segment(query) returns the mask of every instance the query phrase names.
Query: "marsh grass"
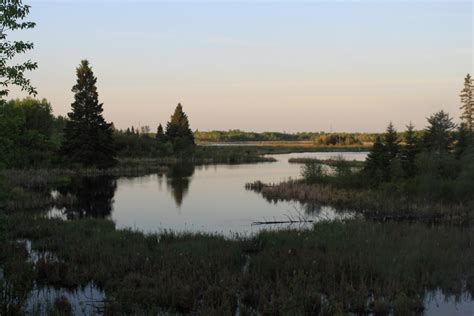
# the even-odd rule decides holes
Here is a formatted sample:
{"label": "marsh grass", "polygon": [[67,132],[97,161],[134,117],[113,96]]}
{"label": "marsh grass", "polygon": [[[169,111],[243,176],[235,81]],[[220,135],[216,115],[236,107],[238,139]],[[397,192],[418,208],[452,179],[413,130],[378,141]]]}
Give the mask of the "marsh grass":
{"label": "marsh grass", "polygon": [[235,304],[235,296],[232,290],[237,287],[235,275],[242,264],[238,243],[226,240],[219,236],[165,233],[158,235],[146,235],[128,230],[115,230],[114,224],[110,221],[89,219],[70,222],[38,218],[33,221],[29,216],[9,216],[9,223],[11,238],[24,238],[32,240],[35,249],[53,252],[63,260],[53,262],[41,259],[36,265],[36,280],[44,285],[51,285],[69,288],[94,281],[99,287],[105,289],[114,302],[109,308],[125,311],[168,309],[172,311],[187,313],[192,311],[207,310],[231,311]]}
{"label": "marsh grass", "polygon": [[128,230],[116,230],[113,222],[107,220],[85,219],[69,222],[56,219],[35,218],[28,215],[15,213],[3,219],[6,240],[31,239],[33,250],[53,253],[61,260],[49,260],[45,257],[34,264],[27,260],[25,249],[17,245],[16,251],[2,252],[0,263],[5,267],[6,279],[20,292],[28,292],[33,281],[42,285],[72,288],[93,283],[107,293],[106,314],[155,313],[234,314],[239,300],[244,311],[266,315],[322,314],[327,315],[354,313],[358,314],[375,313],[382,316],[388,313],[409,314],[422,312],[424,297],[435,290],[442,290],[445,295],[453,297],[474,293],[474,253],[471,249],[474,231],[465,228],[402,223],[378,223],[353,220],[316,223],[312,229],[303,231],[291,230],[265,231],[246,239],[237,238],[231,239],[209,234],[181,234],[170,232],[148,235]]}
{"label": "marsh grass", "polygon": [[365,163],[364,161],[338,159],[337,157],[328,159],[304,158],[289,158],[288,161],[290,163],[300,164],[313,163],[317,163],[331,166],[333,167],[341,165],[343,167],[356,168],[360,168],[364,167]]}
{"label": "marsh grass", "polygon": [[359,189],[339,188],[330,185],[317,183],[313,184],[309,184],[301,180],[292,180],[276,184],[269,185],[258,181],[253,183],[247,184],[246,187],[259,193],[265,198],[270,201],[298,201],[304,203],[315,203],[331,206],[339,210],[343,211],[348,209],[362,214],[368,218],[379,220],[414,220],[430,222],[449,222],[455,224],[467,224],[471,218],[471,212],[474,207],[473,203],[453,203],[445,204],[440,202],[421,199],[415,199],[409,196],[396,194],[373,189]]}
{"label": "marsh grass", "polygon": [[244,303],[259,307],[261,314],[344,314],[350,312],[357,314],[365,314],[369,313],[386,314],[393,312],[405,315],[418,313],[423,310],[423,296],[441,287],[446,294],[459,297],[468,291],[472,296],[472,278],[466,276],[471,275],[474,256],[471,252],[460,259],[461,254],[471,249],[472,230],[465,230],[453,228],[394,223],[379,224],[355,220],[317,223],[312,230],[296,232],[292,231],[264,232],[257,237],[262,245],[261,250],[252,257],[248,274],[244,280]]}

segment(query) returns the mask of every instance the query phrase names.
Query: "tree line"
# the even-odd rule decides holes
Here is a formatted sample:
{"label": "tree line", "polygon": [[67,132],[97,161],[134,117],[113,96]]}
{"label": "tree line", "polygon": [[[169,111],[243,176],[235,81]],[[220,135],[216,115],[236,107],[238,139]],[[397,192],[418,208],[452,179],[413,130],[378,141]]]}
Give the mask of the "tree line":
{"label": "tree line", "polygon": [[378,133],[342,133],[338,132],[334,133],[320,132],[305,132],[293,133],[271,132],[263,132],[259,133],[255,132],[249,132],[238,130],[231,130],[227,131],[195,131],[194,135],[197,141],[202,142],[258,142],[299,141],[310,142],[315,145],[330,146],[346,146],[355,145],[362,146],[373,142],[377,134]]}
{"label": "tree line", "polygon": [[[54,117],[51,106],[47,100],[38,100],[30,98],[0,102],[0,162],[0,167],[17,168],[37,167],[61,164],[61,165],[106,168],[114,166],[117,162],[117,156],[121,153],[127,154],[131,147],[143,145],[145,151],[150,152],[150,148],[157,148],[155,155],[177,155],[194,150],[194,137],[189,125],[188,117],[184,112],[181,104],[178,105],[166,126],[166,132],[160,126],[161,132],[156,134],[156,138],[148,138],[142,145],[139,140],[145,138],[134,133],[117,131],[111,123],[106,122],[102,114],[104,105],[98,101],[97,80],[88,61],[84,59],[76,70],[77,80],[72,89],[74,93],[74,101],[71,106],[71,112],[65,117]],[[137,148],[132,148],[132,153],[136,152]]]}
{"label": "tree line", "polygon": [[[447,198],[459,197],[463,193],[474,192],[474,138],[474,98],[473,94],[474,86],[472,77],[468,74],[465,78],[464,85],[460,95],[461,101],[461,123],[457,125],[449,114],[441,110],[435,113],[427,118],[427,126],[421,135],[415,133],[413,124],[409,123],[402,139],[390,122],[384,135],[377,136],[370,152],[367,157],[364,172],[372,185],[379,187],[389,187],[394,190],[408,188],[412,191],[421,190],[430,195],[443,195]],[[398,183],[398,187],[389,185]]]}

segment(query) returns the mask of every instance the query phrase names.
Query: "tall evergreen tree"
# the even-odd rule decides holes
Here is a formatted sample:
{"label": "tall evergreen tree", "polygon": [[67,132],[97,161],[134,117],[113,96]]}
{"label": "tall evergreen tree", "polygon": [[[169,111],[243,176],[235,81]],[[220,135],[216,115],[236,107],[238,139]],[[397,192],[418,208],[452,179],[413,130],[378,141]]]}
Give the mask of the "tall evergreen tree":
{"label": "tall evergreen tree", "polygon": [[164,132],[164,130],[161,123],[160,125],[159,123],[158,129],[157,127],[156,139],[161,142],[164,142],[166,140],[166,136]]}
{"label": "tall evergreen tree", "polygon": [[473,132],[474,130],[474,88],[473,81],[470,75],[471,74],[467,74],[464,81],[464,87],[461,91],[460,98],[461,96],[461,112],[462,110],[461,119],[463,122],[465,127],[468,131]]}
{"label": "tall evergreen tree", "polygon": [[457,159],[460,159],[472,141],[472,136],[469,132],[465,125],[465,123],[460,124],[460,125],[456,134],[456,141],[454,149],[454,152]]}
{"label": "tall evergreen tree", "polygon": [[392,160],[396,157],[399,151],[399,142],[397,132],[394,127],[392,122],[390,122],[386,130],[386,132],[383,139],[387,163],[390,164]]}
{"label": "tall evergreen tree", "polygon": [[377,136],[374,142],[372,149],[368,155],[366,159],[365,167],[364,168],[364,172],[371,177],[370,181],[371,180],[377,183],[381,181],[383,177],[382,171],[384,163],[385,157],[384,159],[385,151],[384,146],[380,136]]}
{"label": "tall evergreen tree", "polygon": [[167,139],[171,141],[175,150],[180,151],[194,146],[194,136],[192,131],[190,128],[188,118],[184,112],[181,104],[179,103],[177,106],[166,127],[166,135]]}
{"label": "tall evergreen tree", "polygon": [[116,163],[115,156],[115,151],[113,139],[113,128],[112,124],[106,122],[102,115],[103,109],[103,104],[98,102],[98,94],[96,84],[97,80],[87,60],[83,60],[76,70],[77,80],[71,91],[75,93],[75,100],[72,104],[72,112],[68,113],[69,119],[66,124],[63,142],[61,152],[68,161],[81,164],[85,166],[95,166],[100,168],[104,168],[112,166]]}
{"label": "tall evergreen tree", "polygon": [[383,137],[383,153],[382,172],[384,181],[390,181],[392,177],[392,174],[394,170],[395,163],[397,162],[399,151],[399,142],[397,132],[394,127],[392,122],[390,122]]}
{"label": "tall evergreen tree", "polygon": [[397,132],[391,122],[390,122],[383,137],[377,136],[372,149],[367,158],[366,163],[365,171],[370,174],[375,182],[390,181],[392,177],[393,170],[395,165],[399,165],[398,160],[397,162],[399,151],[399,142]]}
{"label": "tall evergreen tree", "polygon": [[419,152],[418,141],[414,131],[414,125],[410,122],[408,126],[407,125],[407,130],[405,134],[405,146],[401,150],[400,156],[402,168],[405,175],[408,179],[416,175],[416,156]]}
{"label": "tall evergreen tree", "polygon": [[425,130],[424,140],[424,146],[430,151],[440,154],[449,151],[453,142],[453,131],[456,125],[452,121],[452,119],[449,114],[443,111],[440,111],[427,118],[429,125]]}

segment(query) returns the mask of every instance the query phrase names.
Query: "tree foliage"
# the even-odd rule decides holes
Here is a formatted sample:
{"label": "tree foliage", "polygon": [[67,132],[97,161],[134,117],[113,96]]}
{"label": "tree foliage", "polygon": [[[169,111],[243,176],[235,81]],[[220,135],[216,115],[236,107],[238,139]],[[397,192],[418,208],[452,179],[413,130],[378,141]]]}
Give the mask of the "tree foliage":
{"label": "tree foliage", "polygon": [[72,112],[68,113],[68,120],[65,127],[64,140],[62,145],[61,152],[68,162],[78,163],[84,166],[95,166],[100,168],[104,168],[112,166],[116,163],[115,157],[116,153],[113,138],[113,125],[106,122],[102,115],[103,109],[103,104],[98,102],[98,94],[96,85],[97,80],[87,60],[83,60],[76,71],[77,77],[77,81],[72,90],[75,94],[75,100],[72,104]]}
{"label": "tree foliage", "polygon": [[461,99],[461,119],[464,124],[463,126],[470,132],[474,132],[474,97],[473,92],[474,88],[473,81],[470,75],[471,74],[467,74],[464,81],[464,86],[462,90],[460,95]]}
{"label": "tree foliage", "polygon": [[57,132],[55,120],[56,120],[52,114],[51,106],[47,100],[39,100],[27,98],[20,100],[12,100],[8,102],[0,102],[0,165],[11,168],[18,168],[35,167],[48,165],[53,158],[56,143],[53,140]]}
{"label": "tree foliage", "polygon": [[284,133],[280,132],[263,132],[259,133],[255,132],[249,132],[238,130],[229,130],[227,131],[197,131],[194,133],[195,139],[199,142],[262,142],[285,141],[305,141],[313,143],[314,145],[331,146],[347,146],[356,145],[361,146],[367,143],[372,143],[377,135],[372,133],[337,133],[315,132]]}
{"label": "tree foliage", "polygon": [[161,124],[159,124],[155,138],[159,141],[161,142],[165,142],[166,140],[166,136],[164,132],[164,130]]}
{"label": "tree foliage", "polygon": [[25,61],[21,63],[12,64],[10,63],[18,54],[22,54],[34,48],[33,42],[23,41],[10,41],[7,39],[9,31],[28,29],[34,28],[35,23],[24,21],[30,10],[30,6],[22,4],[22,0],[2,0],[0,4],[0,38],[1,42],[0,47],[0,85],[3,89],[0,89],[0,98],[6,97],[9,92],[8,86],[15,85],[20,87],[22,91],[26,91],[30,94],[36,94],[36,90],[31,84],[30,80],[25,77],[25,72],[33,70],[37,68],[37,63],[30,60]]}
{"label": "tree foliage", "polygon": [[385,133],[382,137],[377,137],[372,149],[367,158],[367,164],[366,162],[365,172],[377,183],[381,181],[388,181],[392,178],[394,171],[394,167],[399,165],[398,157],[399,151],[399,141],[397,132],[390,121]]}
{"label": "tree foliage", "polygon": [[373,181],[378,182],[382,181],[383,177],[383,170],[385,163],[385,149],[381,137],[377,137],[373,145],[372,149],[369,153],[366,159],[366,164],[364,170],[365,173],[369,175],[370,179]]}
{"label": "tree foliage", "polygon": [[187,116],[184,112],[181,104],[179,103],[177,106],[166,127],[166,136],[168,140],[172,143],[173,147],[176,152],[182,151],[191,148],[195,145],[193,132],[190,128],[189,121]]}
{"label": "tree foliage", "polygon": [[415,176],[417,168],[416,167],[416,155],[418,154],[419,150],[418,138],[417,137],[414,130],[414,125],[410,122],[407,128],[405,135],[405,145],[401,148],[400,157],[402,167],[406,177],[409,178]]}
{"label": "tree foliage", "polygon": [[452,119],[449,114],[441,110],[427,118],[429,125],[425,130],[424,139],[424,145],[428,151],[431,151],[439,154],[447,152],[451,149],[453,142],[453,131],[456,126],[452,121]]}

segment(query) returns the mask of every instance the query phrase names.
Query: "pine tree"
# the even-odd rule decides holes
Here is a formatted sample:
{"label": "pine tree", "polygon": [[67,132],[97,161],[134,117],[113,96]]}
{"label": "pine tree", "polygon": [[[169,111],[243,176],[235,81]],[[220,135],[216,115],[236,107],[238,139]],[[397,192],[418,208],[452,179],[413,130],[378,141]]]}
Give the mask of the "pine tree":
{"label": "pine tree", "polygon": [[161,123],[160,125],[159,123],[158,129],[157,127],[156,139],[161,142],[167,141],[166,140],[166,136],[164,132],[164,130]]}
{"label": "pine tree", "polygon": [[416,174],[416,156],[419,151],[418,144],[418,140],[415,134],[414,129],[414,125],[410,122],[408,126],[407,125],[407,130],[405,134],[405,146],[401,150],[400,156],[402,168],[404,173],[407,178],[413,178]]}
{"label": "pine tree", "polygon": [[368,155],[366,159],[365,168],[364,166],[364,171],[373,181],[377,183],[381,181],[383,176],[382,175],[382,171],[384,162],[385,150],[380,136],[377,136],[373,145],[372,149]]}
{"label": "pine tree", "polygon": [[100,168],[104,168],[112,166],[116,163],[115,156],[115,150],[113,140],[113,129],[112,124],[106,122],[102,116],[103,106],[98,100],[98,94],[96,84],[97,80],[87,60],[83,60],[76,70],[77,76],[77,81],[72,90],[75,94],[75,100],[72,104],[72,112],[68,113],[69,119],[66,124],[63,145],[62,143],[61,152],[68,161],[81,164],[85,166],[95,166]]}
{"label": "pine tree", "polygon": [[393,126],[392,122],[390,122],[383,137],[383,154],[382,169],[381,171],[383,175],[384,181],[390,181],[392,178],[392,166],[396,163],[396,159],[398,159],[399,149],[399,142],[397,132]]}
{"label": "pine tree", "polygon": [[429,125],[425,130],[424,140],[424,145],[428,150],[438,154],[450,151],[453,140],[452,132],[456,125],[452,121],[452,119],[449,114],[443,111],[440,111],[427,118]]}
{"label": "pine tree", "polygon": [[456,134],[456,141],[454,149],[454,153],[456,158],[459,159],[462,157],[467,148],[471,143],[472,139],[470,134],[464,123],[460,124],[460,125]]}
{"label": "pine tree", "polygon": [[461,120],[463,121],[465,127],[468,131],[473,132],[474,130],[474,91],[473,93],[474,88],[473,81],[471,78],[470,74],[467,74],[464,83],[464,87],[461,91],[460,98],[461,96],[461,108],[460,108],[462,112],[461,116]]}
{"label": "pine tree", "polygon": [[176,108],[170,120],[167,124],[166,129],[166,135],[167,139],[171,141],[175,150],[180,151],[191,148],[194,144],[194,137],[189,125],[188,117],[184,112],[181,104],[179,103]]}
{"label": "pine tree", "polygon": [[397,155],[399,151],[399,144],[397,132],[394,127],[392,123],[393,122],[390,122],[386,130],[386,132],[383,139],[387,163],[390,164],[392,161]]}

